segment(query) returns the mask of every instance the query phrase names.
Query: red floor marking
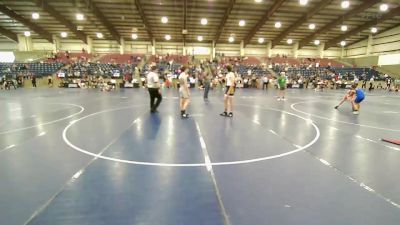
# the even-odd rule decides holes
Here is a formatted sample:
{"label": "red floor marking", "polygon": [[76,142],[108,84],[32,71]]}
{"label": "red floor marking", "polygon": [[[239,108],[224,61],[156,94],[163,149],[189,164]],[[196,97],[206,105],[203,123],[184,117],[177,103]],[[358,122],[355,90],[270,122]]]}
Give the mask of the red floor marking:
{"label": "red floor marking", "polygon": [[396,140],[382,139],[382,141],[394,144],[399,145],[400,145],[400,140]]}

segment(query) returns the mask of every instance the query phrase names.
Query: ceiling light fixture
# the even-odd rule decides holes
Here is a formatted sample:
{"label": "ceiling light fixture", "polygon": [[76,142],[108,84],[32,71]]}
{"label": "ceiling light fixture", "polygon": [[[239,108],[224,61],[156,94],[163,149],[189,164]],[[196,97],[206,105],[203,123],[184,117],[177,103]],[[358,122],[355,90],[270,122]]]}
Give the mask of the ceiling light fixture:
{"label": "ceiling light fixture", "polygon": [[161,18],[161,22],[165,24],[168,23],[168,17],[165,17],[165,16]]}
{"label": "ceiling light fixture", "polygon": [[165,35],[165,39],[168,41],[171,40],[171,36],[169,35]]}
{"label": "ceiling light fixture", "polygon": [[292,39],[288,39],[287,42],[288,44],[292,44],[293,42],[293,40]]}
{"label": "ceiling light fixture", "polygon": [[139,36],[135,33],[134,33],[131,35],[132,39],[136,40],[138,37]]}
{"label": "ceiling light fixture", "polygon": [[375,27],[372,27],[371,30],[372,33],[377,33],[378,31],[379,30]]}
{"label": "ceiling light fixture", "polygon": [[81,21],[84,20],[84,15],[80,13],[79,13],[77,14],[76,15],[76,19]]}
{"label": "ceiling light fixture", "polygon": [[234,42],[235,38],[234,40],[234,36],[233,38],[232,36],[228,38],[228,40],[230,43]]}
{"label": "ceiling light fixture", "polygon": [[246,24],[245,20],[240,20],[239,22],[239,26],[243,27],[243,26],[247,25]]}
{"label": "ceiling light fixture", "polygon": [[276,22],[275,24],[275,28],[280,28],[282,26],[281,22]]}
{"label": "ceiling light fixture", "polygon": [[100,38],[98,39],[103,38],[103,34],[101,33],[96,33],[97,38]]}
{"label": "ceiling light fixture", "polygon": [[198,36],[197,39],[199,42],[203,41],[203,36]]}
{"label": "ceiling light fixture", "polygon": [[308,0],[299,0],[299,4],[303,6],[307,5],[308,4]]}
{"label": "ceiling light fixture", "polygon": [[255,0],[256,3],[261,3],[263,1],[261,0]]}
{"label": "ceiling light fixture", "polygon": [[66,38],[68,35],[68,33],[66,32],[61,32],[61,36],[62,38]]}
{"label": "ceiling light fixture", "polygon": [[320,41],[319,40],[315,40],[314,43],[315,45],[319,45],[320,43]]}
{"label": "ceiling light fixture", "polygon": [[36,20],[37,18],[38,20],[40,16],[39,13],[35,13],[37,12],[33,13],[32,14],[32,18]]}
{"label": "ceiling light fixture", "polygon": [[208,21],[206,18],[202,18],[201,21],[202,26],[203,25],[207,25]]}
{"label": "ceiling light fixture", "polygon": [[388,4],[384,3],[382,4],[381,4],[379,8],[381,12],[382,11],[383,12],[388,10],[389,7]]}
{"label": "ceiling light fixture", "polygon": [[26,31],[25,30],[24,35],[27,37],[31,36],[31,32],[30,31]]}
{"label": "ceiling light fixture", "polygon": [[265,40],[263,39],[265,38],[258,38],[258,43],[262,44],[262,42],[263,44]]}
{"label": "ceiling light fixture", "polygon": [[349,8],[350,4],[350,2],[348,1],[343,1],[341,2],[341,6],[344,10],[345,9]]}
{"label": "ceiling light fixture", "polygon": [[316,27],[316,25],[312,23],[313,24],[309,24],[309,29],[314,30]]}
{"label": "ceiling light fixture", "polygon": [[347,31],[348,30],[348,26],[346,25],[342,25],[341,27],[341,31]]}
{"label": "ceiling light fixture", "polygon": [[345,41],[341,41],[340,44],[340,45],[344,47],[346,44],[346,42]]}

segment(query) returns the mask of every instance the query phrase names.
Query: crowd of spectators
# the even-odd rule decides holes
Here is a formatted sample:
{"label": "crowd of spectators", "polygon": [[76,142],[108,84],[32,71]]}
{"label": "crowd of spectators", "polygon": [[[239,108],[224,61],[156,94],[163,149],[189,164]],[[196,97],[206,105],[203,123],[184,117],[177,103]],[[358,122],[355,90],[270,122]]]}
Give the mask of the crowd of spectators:
{"label": "crowd of spectators", "polygon": [[[118,63],[114,61],[109,63],[91,62],[89,57],[82,57],[70,60],[66,66],[58,72],[57,76],[61,81],[59,86],[65,87],[69,84],[76,84],[80,87],[102,87],[102,84],[111,85],[114,89],[118,83],[129,84],[145,85],[145,79],[150,65],[156,65],[166,88],[177,87],[177,78],[181,72],[180,68],[185,64],[189,69],[189,82],[193,88],[197,84],[201,87],[206,73],[210,73],[211,87],[223,87],[227,65],[232,65],[237,78],[238,87],[249,88],[267,88],[269,83],[275,84],[275,74],[284,73],[287,78],[287,84],[289,88],[313,88],[318,91],[328,88],[342,88],[360,82],[365,89],[368,84],[370,90],[383,87],[380,83],[375,87],[374,82],[380,80],[385,81],[387,90],[398,89],[397,81],[386,75],[380,74],[373,68],[365,68],[337,67],[337,62],[334,67],[329,60],[308,58],[298,59],[289,58],[285,55],[280,55],[273,58],[266,58],[264,64],[253,57],[231,57],[219,56],[213,60],[207,60],[189,61],[188,56],[170,55],[155,55],[149,58],[150,63],[144,65],[142,71],[137,65],[142,60],[142,56],[123,55],[124,60],[128,63]],[[39,69],[44,68],[46,73],[55,68],[59,68],[65,64],[58,63],[32,63],[30,64],[0,64],[1,75],[14,73],[14,77],[3,76],[0,80],[3,87],[23,86],[24,80],[29,79],[33,80],[34,75],[31,68]],[[70,59],[70,52],[65,52],[63,57]],[[109,58],[116,58],[110,53]],[[80,55],[87,55],[85,51]],[[51,69],[47,68],[50,64]]]}

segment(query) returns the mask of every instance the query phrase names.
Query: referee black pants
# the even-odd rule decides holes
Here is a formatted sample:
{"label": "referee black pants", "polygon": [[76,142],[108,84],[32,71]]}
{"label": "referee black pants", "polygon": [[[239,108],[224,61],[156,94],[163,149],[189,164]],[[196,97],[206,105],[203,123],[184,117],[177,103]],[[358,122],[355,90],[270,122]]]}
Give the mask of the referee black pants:
{"label": "referee black pants", "polygon": [[148,88],[149,93],[150,97],[150,108],[152,112],[156,111],[156,110],[161,102],[162,101],[162,97],[159,91],[159,88]]}
{"label": "referee black pants", "polygon": [[264,87],[267,91],[268,87],[268,82],[263,82],[263,88],[262,88],[264,91]]}

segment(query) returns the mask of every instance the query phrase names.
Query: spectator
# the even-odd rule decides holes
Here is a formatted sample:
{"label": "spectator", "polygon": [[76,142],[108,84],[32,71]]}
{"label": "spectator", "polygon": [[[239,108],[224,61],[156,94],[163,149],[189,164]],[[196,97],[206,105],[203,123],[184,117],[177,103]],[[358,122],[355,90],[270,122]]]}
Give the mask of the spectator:
{"label": "spectator", "polygon": [[268,88],[269,80],[267,75],[264,75],[262,79],[263,83],[263,85],[262,89],[264,90],[264,87],[266,91]]}
{"label": "spectator", "polygon": [[32,85],[35,89],[37,87],[36,84],[36,76],[33,75],[32,78]]}
{"label": "spectator", "polygon": [[52,76],[50,75],[48,75],[48,85],[49,87],[53,87],[53,83]]}

